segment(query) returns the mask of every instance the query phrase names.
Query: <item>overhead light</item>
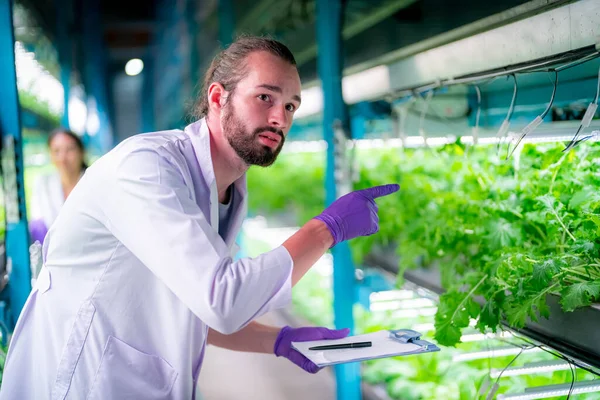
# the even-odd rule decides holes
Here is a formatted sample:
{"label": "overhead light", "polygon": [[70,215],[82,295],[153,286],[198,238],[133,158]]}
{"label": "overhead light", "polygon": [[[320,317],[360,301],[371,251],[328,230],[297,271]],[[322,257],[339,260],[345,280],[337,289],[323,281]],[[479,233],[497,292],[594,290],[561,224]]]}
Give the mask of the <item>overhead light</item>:
{"label": "overhead light", "polygon": [[[390,81],[390,75],[388,67],[384,65],[380,65],[342,78],[342,92],[343,100],[348,104],[353,104],[358,102],[371,100],[390,92],[391,88]],[[301,91],[302,105],[294,115],[295,120],[322,112],[324,103],[322,86],[314,86]]]}
{"label": "overhead light", "polygon": [[490,358],[494,358],[515,355],[519,354],[522,350],[523,353],[530,352],[528,353],[543,351],[537,347],[525,349],[522,349],[516,346],[512,346],[510,347],[506,347],[491,349],[488,351],[480,351],[458,354],[453,356],[452,362],[462,362]]}
{"label": "overhead light", "polygon": [[416,324],[412,326],[412,330],[413,329],[418,332],[424,333],[429,332],[431,332],[435,330],[435,328],[434,324],[430,323],[424,323],[422,324]]}
{"label": "overhead light", "polygon": [[137,74],[141,73],[144,67],[144,64],[142,60],[137,58],[136,58],[129,60],[125,66],[125,71],[127,75],[132,76],[139,75]]}
{"label": "overhead light", "polygon": [[492,379],[498,378],[502,373],[502,377],[506,377],[524,375],[529,375],[537,373],[551,372],[556,371],[569,370],[571,365],[567,362],[562,360],[556,360],[552,361],[545,361],[525,364],[525,365],[518,367],[510,367],[503,371],[503,369],[492,369],[490,375]]}
{"label": "overhead light", "polygon": [[99,132],[101,125],[97,107],[96,98],[89,94],[87,101],[87,108],[86,121],[85,125],[86,131],[89,136],[95,136]]}
{"label": "overhead light", "polygon": [[343,98],[346,103],[353,104],[361,101],[365,101],[373,99],[390,92],[391,88],[390,83],[390,74],[387,65],[380,65],[342,78],[342,82]]}
{"label": "overhead light", "polygon": [[424,298],[415,298],[411,299],[386,300],[382,301],[371,301],[370,311],[382,311],[404,309],[420,309],[435,306],[434,302],[428,299]]}
{"label": "overhead light", "polygon": [[294,114],[294,119],[299,119],[308,116],[312,115],[317,114],[322,111],[323,107],[323,92],[321,86],[315,86],[308,88],[301,91],[302,104]]}
{"label": "overhead light", "polygon": [[27,51],[21,42],[15,41],[15,60],[17,87],[26,91],[36,96],[39,100],[47,103],[51,111],[58,114],[62,114],[65,110],[64,97],[64,89],[61,82],[52,76],[35,58],[35,54]]}
{"label": "overhead light", "polygon": [[386,301],[397,300],[404,300],[414,298],[414,292],[407,290],[388,290],[386,291],[380,291],[371,293],[370,298],[370,302]]}
{"label": "overhead light", "polygon": [[513,337],[511,333],[506,331],[499,333],[477,333],[462,335],[460,341],[463,342],[478,342],[483,341],[488,339],[507,338]]}
{"label": "overhead light", "polygon": [[324,152],[327,148],[327,142],[324,140],[320,140],[316,141],[291,141],[286,143],[282,150],[282,153],[315,153]]}
{"label": "overhead light", "polygon": [[522,393],[516,394],[502,394],[498,395],[498,400],[531,400],[548,398],[569,395],[567,394],[576,395],[586,393],[600,392],[600,380],[589,381],[575,382],[571,390],[571,383],[552,385],[528,388]]}
{"label": "overhead light", "polygon": [[391,317],[399,319],[406,318],[415,318],[421,316],[434,316],[437,310],[435,307],[430,307],[432,308],[413,309],[397,310],[393,311]]}

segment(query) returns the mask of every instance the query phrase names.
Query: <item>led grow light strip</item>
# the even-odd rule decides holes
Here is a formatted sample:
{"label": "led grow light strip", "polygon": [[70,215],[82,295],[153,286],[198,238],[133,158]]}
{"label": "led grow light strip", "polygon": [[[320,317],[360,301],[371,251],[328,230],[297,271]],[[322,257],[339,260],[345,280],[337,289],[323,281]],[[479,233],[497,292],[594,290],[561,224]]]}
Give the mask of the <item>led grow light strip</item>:
{"label": "led grow light strip", "polygon": [[505,331],[497,334],[493,333],[476,333],[463,335],[460,340],[463,342],[476,342],[483,341],[487,339],[508,338],[512,338],[513,336],[509,331]]}
{"label": "led grow light strip", "polygon": [[409,290],[388,290],[386,291],[382,291],[374,292],[370,294],[370,301],[373,302],[410,299],[414,298],[415,296],[414,292]]}
{"label": "led grow light strip", "polygon": [[437,313],[437,308],[431,307],[432,308],[411,309],[401,310],[397,310],[393,311],[391,317],[394,318],[413,318],[421,316],[433,316]]}
{"label": "led grow light strip", "polygon": [[[475,360],[488,358],[492,357],[492,358],[516,355],[521,351],[521,347],[511,346],[512,347],[507,347],[492,349],[488,351],[482,351],[472,352],[454,355],[451,361],[456,362],[462,362]],[[527,352],[530,353],[543,351],[539,347],[524,349],[523,353]]]}
{"label": "led grow light strip", "polygon": [[[572,130],[565,128],[538,128],[537,131],[527,136],[522,140],[520,145],[524,143],[540,143],[569,142],[572,138]],[[327,143],[322,140],[317,141],[291,141],[284,146],[283,152],[295,153],[314,152],[321,152],[325,151],[327,147]],[[359,139],[354,141],[357,149],[399,148],[403,147],[402,139],[396,138],[390,139]],[[433,147],[447,145],[456,141],[456,136],[449,135],[445,137],[427,137],[427,146]],[[409,136],[404,139],[406,148],[425,147],[425,138],[418,136]],[[478,139],[478,145],[486,145],[499,143],[503,139],[495,137],[480,137]],[[595,130],[585,135],[590,136],[589,141],[600,141],[600,130]],[[464,144],[473,144],[473,136],[461,136],[460,141]],[[509,140],[520,134],[516,132],[508,132]]]}
{"label": "led grow light strip", "polygon": [[600,392],[600,380],[596,380],[592,381],[575,382],[571,391],[570,389],[571,383],[565,384],[544,386],[525,389],[525,392],[517,394],[502,394],[498,395],[498,400],[531,400],[548,398],[568,395],[570,391],[572,396],[573,395],[588,393]]}
{"label": "led grow light strip", "polygon": [[[507,368],[502,375],[502,377],[506,377],[515,376],[557,371],[568,370],[570,369],[569,363],[562,360],[557,360],[553,361],[545,361],[525,364],[524,366]],[[492,369],[490,375],[492,379],[498,378],[502,372],[502,369]]]}

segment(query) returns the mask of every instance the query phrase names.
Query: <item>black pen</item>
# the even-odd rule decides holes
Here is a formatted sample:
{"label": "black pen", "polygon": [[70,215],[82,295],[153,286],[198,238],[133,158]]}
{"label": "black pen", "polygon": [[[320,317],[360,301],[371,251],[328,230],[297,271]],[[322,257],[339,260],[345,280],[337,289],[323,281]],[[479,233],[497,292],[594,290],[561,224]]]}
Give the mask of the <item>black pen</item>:
{"label": "black pen", "polygon": [[327,345],[316,346],[314,347],[310,347],[309,350],[329,350],[340,349],[359,348],[370,347],[372,346],[372,342],[368,341],[370,342],[363,342],[347,343]]}

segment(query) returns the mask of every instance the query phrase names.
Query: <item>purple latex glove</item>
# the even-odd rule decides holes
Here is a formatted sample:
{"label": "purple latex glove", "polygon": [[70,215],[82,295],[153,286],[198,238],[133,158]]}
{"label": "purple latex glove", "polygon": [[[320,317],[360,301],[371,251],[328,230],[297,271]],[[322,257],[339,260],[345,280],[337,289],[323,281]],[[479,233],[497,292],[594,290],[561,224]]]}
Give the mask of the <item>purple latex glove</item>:
{"label": "purple latex glove", "polygon": [[36,219],[38,220],[33,220],[29,222],[29,228],[31,244],[38,240],[42,244],[48,231],[47,227],[42,219]]}
{"label": "purple latex glove", "polygon": [[315,218],[325,223],[333,236],[334,241],[331,247],[335,246],[339,242],[361,236],[367,236],[376,233],[379,229],[378,207],[373,199],[388,195],[399,190],[399,184],[389,184],[387,185],[377,186],[349,193],[341,197],[334,202]]}
{"label": "purple latex glove", "polygon": [[291,342],[297,342],[318,340],[327,339],[340,339],[346,337],[349,333],[349,329],[333,330],[323,327],[312,327],[292,328],[286,325],[279,333],[275,342],[274,349],[275,356],[281,356],[285,357],[306,371],[313,374],[318,372],[321,368],[308,359],[299,352],[291,347]]}

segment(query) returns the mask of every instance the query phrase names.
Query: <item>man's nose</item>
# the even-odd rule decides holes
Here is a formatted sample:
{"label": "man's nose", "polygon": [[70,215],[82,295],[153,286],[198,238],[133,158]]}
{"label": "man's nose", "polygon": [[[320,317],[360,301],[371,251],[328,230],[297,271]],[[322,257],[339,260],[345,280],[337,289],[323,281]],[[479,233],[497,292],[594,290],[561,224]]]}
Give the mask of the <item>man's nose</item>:
{"label": "man's nose", "polygon": [[274,127],[276,127],[282,130],[286,130],[288,127],[288,117],[287,112],[284,106],[276,106],[272,108],[269,117],[269,124]]}

